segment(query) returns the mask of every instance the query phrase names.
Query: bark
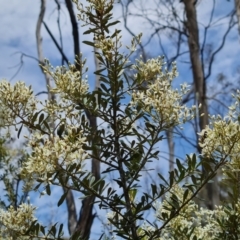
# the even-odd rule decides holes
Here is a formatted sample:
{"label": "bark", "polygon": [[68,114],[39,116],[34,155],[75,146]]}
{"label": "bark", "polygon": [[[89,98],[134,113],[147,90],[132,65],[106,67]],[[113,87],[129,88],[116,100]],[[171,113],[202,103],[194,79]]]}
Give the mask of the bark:
{"label": "bark", "polygon": [[[73,192],[70,190],[69,189],[66,198],[66,202],[68,213],[68,230],[70,235],[72,235],[74,233],[77,223],[77,213],[74,198]],[[67,189],[63,188],[64,192],[68,190]]]}
{"label": "bark", "polygon": [[[82,201],[82,205],[79,220],[77,224],[76,231],[80,232],[83,239],[89,239],[90,234],[91,230],[91,227],[95,217],[95,214],[92,213],[94,201],[95,201],[95,195],[94,197],[93,195],[86,198]],[[92,173],[94,177],[95,175],[95,180],[99,180],[100,178],[100,162],[96,159],[92,158]],[[93,116],[86,110],[85,112],[90,123],[90,125],[92,129],[92,134],[93,138],[91,139],[95,139],[94,135],[97,129],[97,120],[95,116]],[[100,82],[100,77],[97,75],[95,75],[95,89],[98,89]],[[99,68],[99,61],[95,54],[95,60],[96,70],[100,69]],[[95,152],[94,155],[98,156],[98,152]],[[91,143],[94,144],[94,142]],[[97,50],[96,48],[95,51]]]}
{"label": "bark", "polygon": [[[79,219],[76,225],[75,231],[79,233],[83,239],[88,239],[90,235],[91,231],[91,227],[95,217],[95,214],[92,213],[93,209],[93,205],[95,200],[95,196],[93,195],[86,198],[82,201],[82,206],[80,212]],[[74,52],[76,60],[79,59],[80,55],[79,34],[77,22],[75,14],[73,9],[73,5],[71,0],[65,0],[66,5],[68,10],[72,26],[72,30],[74,45]],[[100,162],[96,159],[92,158],[92,173],[95,178],[95,180],[99,180],[100,176]],[[96,131],[97,127],[97,121],[96,117],[92,115],[86,110],[85,111],[85,112],[89,121],[93,134],[93,137]],[[79,71],[81,71],[81,66],[77,64],[77,61],[76,61],[76,65]]]}
{"label": "bark", "polygon": [[173,133],[173,128],[170,129],[166,131],[168,145],[169,151],[169,171],[173,171],[174,169],[174,148]]}
{"label": "bark", "polygon": [[[86,198],[82,201],[82,205],[79,217],[79,220],[77,220],[77,214],[76,209],[73,192],[69,190],[66,197],[66,201],[68,212],[68,229],[71,236],[75,231],[81,232],[81,238],[87,239],[89,238],[92,224],[94,219],[94,214],[92,214],[93,204],[96,196],[91,196]],[[40,65],[44,65],[44,60],[42,46],[41,27],[43,23],[50,36],[61,54],[62,58],[66,62],[68,58],[64,55],[63,50],[59,45],[44,21],[43,22],[46,6],[46,0],[41,0],[40,12],[37,23],[36,31],[37,47],[38,53],[38,57]],[[66,5],[69,13],[72,26],[75,60],[79,59],[80,53],[79,35],[77,21],[74,12],[72,2],[71,0],[65,0]],[[100,164],[98,160],[92,158],[92,173],[97,181],[100,177]],[[87,110],[86,114],[90,123],[93,132],[97,129],[97,124],[96,117],[92,116]],[[50,76],[43,72],[45,77],[46,81],[48,96],[48,100],[54,100],[54,95],[50,93]],[[68,191],[63,186],[63,192]],[[51,125],[54,130],[54,124],[52,121]],[[77,66],[79,69],[80,67],[78,64]]]}
{"label": "bark", "polygon": [[[44,62],[42,45],[41,28],[42,24],[44,24],[44,25],[51,37],[52,37],[51,34],[50,30],[46,27],[46,25],[43,20],[44,18],[46,6],[46,0],[42,0],[41,3],[40,12],[37,23],[36,31],[37,47],[39,63],[44,66]],[[72,191],[68,191],[66,198],[67,207],[68,211],[68,225],[69,233],[71,234],[74,232],[77,220],[76,209],[74,201],[74,197]],[[48,101],[54,100],[54,96],[50,91],[51,86],[50,83],[50,76],[42,71],[45,77],[48,96]],[[51,125],[51,129],[55,129],[55,124],[52,120]],[[63,188],[64,193],[68,189]],[[55,40],[54,43],[56,44]],[[42,67],[41,70],[43,70]]]}
{"label": "bark", "polygon": [[239,36],[240,34],[240,0],[235,0],[235,6],[237,18],[238,26]]}
{"label": "bark", "polygon": [[[78,222],[77,221],[76,231],[80,233],[81,237],[84,239],[89,239],[89,238],[91,231],[91,227],[95,217],[95,214],[92,213],[95,199],[95,195],[90,195],[92,196],[87,197],[82,201],[82,205]],[[92,158],[92,173],[95,178],[96,181],[100,179],[100,162],[96,159]],[[96,117],[92,116],[87,110],[86,114],[89,120],[91,128],[92,128],[93,138],[94,140],[94,133],[96,132],[97,126],[97,121]],[[94,153],[94,155],[97,154],[98,153]],[[92,144],[94,144],[93,141]]]}
{"label": "bark", "polygon": [[75,57],[79,58],[80,54],[80,44],[78,26],[76,17],[74,12],[72,0],[65,0],[66,6],[67,7],[71,22],[72,27],[73,41],[74,47],[74,51]]}
{"label": "bark", "polygon": [[[235,9],[237,18],[238,28],[238,33],[240,37],[240,0],[235,0]],[[237,190],[238,188],[238,199],[240,196],[240,173],[237,173],[238,180],[237,184],[238,184]]]}
{"label": "bark", "polygon": [[36,37],[37,45],[38,59],[40,66],[41,69],[45,77],[46,85],[48,92],[48,98],[49,100],[53,100],[54,96],[50,93],[49,88],[50,90],[50,76],[44,72],[41,66],[45,65],[44,64],[43,50],[42,45],[41,28],[45,13],[46,7],[46,0],[41,0],[40,12],[38,17],[36,29]]}
{"label": "bark", "polygon": [[[195,90],[195,94],[198,104],[201,104],[201,108],[199,110],[199,114],[198,118],[199,128],[200,131],[204,129],[208,123],[208,109],[206,99],[207,99],[206,92],[206,82],[204,78],[204,74],[202,64],[200,57],[199,36],[196,8],[195,7],[195,0],[183,0],[185,8],[187,21],[186,22],[186,28],[188,32],[188,42],[190,54],[190,58],[192,67],[193,78]],[[214,209],[215,205],[219,205],[219,193],[217,179],[215,178],[213,183],[208,183],[206,186],[205,192],[203,191],[204,196],[203,196],[206,201],[207,205],[209,209]],[[200,146],[199,148],[199,152],[201,152]],[[205,172],[205,169],[202,170]],[[202,116],[200,115],[205,114]]]}

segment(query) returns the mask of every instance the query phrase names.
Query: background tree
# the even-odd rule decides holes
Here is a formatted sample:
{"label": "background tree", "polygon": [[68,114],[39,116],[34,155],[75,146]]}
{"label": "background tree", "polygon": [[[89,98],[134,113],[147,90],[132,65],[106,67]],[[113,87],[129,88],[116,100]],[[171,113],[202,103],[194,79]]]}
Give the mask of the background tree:
{"label": "background tree", "polygon": [[[221,3],[228,9],[219,14],[220,6],[216,1],[212,1],[206,5],[205,1],[160,1],[155,1],[151,6],[145,1],[121,1],[123,16],[125,27],[132,36],[135,30],[131,28],[129,23],[134,16],[143,22],[148,30],[148,35],[142,45],[141,50],[145,59],[147,58],[147,50],[151,56],[151,48],[148,47],[150,43],[155,43],[154,54],[163,54],[166,58],[168,64],[175,60],[186,69],[191,69],[192,77],[186,74],[190,78],[189,83],[193,87],[188,96],[183,101],[184,103],[191,102],[201,106],[197,114],[189,127],[192,129],[191,135],[184,133],[180,133],[182,138],[186,141],[185,143],[201,152],[201,148],[198,144],[199,138],[196,133],[204,129],[208,123],[208,113],[220,114],[224,114],[226,110],[224,98],[229,102],[230,93],[235,91],[238,86],[239,81],[235,84],[229,79],[227,80],[225,73],[220,70],[216,70],[217,62],[217,57],[228,43],[228,38],[233,28],[236,27],[235,10],[234,5],[226,2]],[[210,209],[219,204],[221,196],[216,177],[213,183],[207,184],[205,189],[202,193],[202,198],[206,200],[200,204],[206,204]],[[174,141],[179,141],[172,139],[171,131],[167,133],[168,138],[170,169],[173,169],[172,161],[174,154]],[[221,28],[220,38],[212,37],[217,28]],[[208,15],[203,19],[201,13],[202,8],[208,9]],[[211,85],[219,85],[219,88],[212,88]],[[168,44],[170,40],[172,44]],[[175,128],[174,131],[179,131]]]}
{"label": "background tree", "polygon": [[[77,220],[74,202],[72,198],[71,197],[71,191],[68,191],[67,194],[67,198],[66,198],[67,200],[69,195],[70,196],[69,198],[70,200],[68,201],[69,211],[69,225],[70,233],[73,231],[74,227],[72,227],[76,225],[76,218]],[[44,26],[50,35],[53,40],[54,43],[58,46],[56,39],[55,39],[53,33],[52,35],[49,27],[48,27],[46,23],[45,22]],[[62,57],[67,65],[68,65],[68,60],[64,57],[65,55],[61,49],[61,43],[59,48],[58,48]],[[73,27],[75,34],[76,32],[76,21],[74,21],[74,16],[70,18],[73,19]],[[52,99],[54,95],[52,94],[48,91],[48,94],[52,96],[48,99]],[[88,232],[89,227],[87,228],[83,228],[87,230],[86,236],[88,236],[89,232],[89,230]],[[192,97],[189,93],[188,98],[187,98],[182,101],[186,101],[187,99]],[[81,219],[85,220],[83,221],[84,225],[86,223],[85,219],[88,217],[85,218],[85,217]],[[197,96],[191,99],[193,99],[196,101],[198,100]],[[169,133],[172,133],[172,130],[170,129],[166,131]],[[87,215],[91,217],[88,219],[93,219],[91,215],[92,214],[90,214]],[[88,210],[87,210],[89,214],[90,213],[91,213],[91,207],[90,206],[90,211]],[[60,11],[60,6],[58,3],[58,8]],[[75,47],[76,50],[78,45],[78,44],[76,44]],[[196,148],[197,146],[197,142],[194,144]],[[70,6],[71,9],[71,6],[72,5],[68,5],[68,10]],[[86,114],[89,118],[88,112],[86,112]],[[186,33],[187,35],[187,28],[185,28]],[[78,55],[78,51],[74,54],[77,55]],[[40,19],[39,23],[41,23],[42,20]],[[38,47],[39,46],[41,46],[39,41]],[[172,61],[168,61],[169,66],[170,64],[170,62]],[[185,41],[185,43],[187,43],[186,38]],[[55,128],[54,125],[51,127]],[[48,83],[47,86],[50,86]],[[62,129],[59,129],[60,133],[61,132],[60,130]],[[172,156],[173,156],[173,154],[169,155]],[[87,208],[84,208],[85,211]],[[69,14],[71,11],[69,10]],[[147,54],[143,55],[143,57]],[[197,132],[197,128],[196,131],[194,132]],[[58,41],[61,42],[61,41],[62,40]],[[42,60],[44,59],[42,58],[41,58]],[[81,224],[78,225],[81,226]],[[70,229],[71,227],[72,229],[72,230]],[[42,12],[40,15],[41,16]]]}
{"label": "background tree", "polygon": [[[47,91],[39,92],[38,91],[37,95],[47,93],[49,101],[56,101],[55,96],[49,91],[52,87],[51,80],[51,76],[43,71],[43,67],[45,66],[42,39],[41,33],[42,25],[48,33],[61,56],[61,63],[68,66],[69,62],[67,56],[64,52],[63,45],[61,25],[61,14],[62,8],[66,8],[66,9],[69,14],[70,21],[72,26],[73,50],[76,60],[76,66],[79,71],[81,70],[79,64],[81,64],[77,59],[80,59],[80,46],[78,26],[73,4],[71,0],[66,0],[64,5],[57,0],[55,1],[57,8],[57,24],[59,32],[59,39],[58,41],[44,20],[46,8],[46,0],[41,0],[40,12],[37,20],[36,33],[36,37],[38,58],[33,59],[37,60],[45,78]],[[62,189],[67,193],[66,200],[68,212],[68,225],[69,233],[71,234],[77,229],[82,232],[84,237],[89,236],[91,227],[94,217],[92,210],[92,202],[94,202],[94,197],[90,197],[83,200],[82,207],[78,215],[76,208],[74,198],[72,191],[66,191],[66,189]],[[92,170],[94,173],[96,178],[99,178],[100,165],[99,161],[92,159]],[[96,120],[86,109],[86,114],[93,128],[96,128]],[[53,120],[49,119],[53,130],[55,128],[55,124],[56,124]],[[21,57],[23,61],[23,57],[27,57],[34,58],[22,52]],[[6,176],[7,172],[3,176],[4,181],[7,180]],[[24,194],[26,197],[27,193]],[[17,203],[16,207],[19,205]],[[6,181],[5,184],[6,187]]]}

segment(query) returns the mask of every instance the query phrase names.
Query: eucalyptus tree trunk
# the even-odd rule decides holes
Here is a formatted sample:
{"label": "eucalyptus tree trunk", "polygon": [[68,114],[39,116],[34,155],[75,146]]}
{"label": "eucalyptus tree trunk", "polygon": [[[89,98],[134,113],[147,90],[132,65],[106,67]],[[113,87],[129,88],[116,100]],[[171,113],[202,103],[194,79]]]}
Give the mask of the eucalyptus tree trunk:
{"label": "eucalyptus tree trunk", "polygon": [[238,27],[239,35],[240,37],[240,0],[235,0],[235,6],[237,19],[238,23]]}
{"label": "eucalyptus tree trunk", "polygon": [[[74,231],[79,232],[79,233],[83,239],[88,239],[90,235],[91,231],[91,229],[95,216],[96,215],[92,213],[93,211],[93,207],[95,199],[95,195],[92,195],[87,197],[82,200],[82,205],[80,210],[79,217],[77,223],[73,223],[75,228]],[[79,34],[76,16],[74,12],[73,7],[72,0],[65,0],[66,5],[68,10],[72,26],[72,30],[74,47],[74,53],[77,61],[80,57],[80,49]],[[100,177],[100,162],[96,159],[92,158],[92,173],[97,181]],[[85,113],[89,121],[90,126],[94,135],[95,131],[96,133],[97,127],[97,121],[96,117],[90,114],[88,110],[85,110]],[[69,209],[74,202],[70,201],[69,200],[69,204],[67,201],[68,209]],[[98,86],[98,80],[99,80],[96,76],[96,86]],[[77,66],[78,70],[81,71],[81,66]],[[69,218],[71,218],[71,214],[69,214]],[[92,144],[94,144],[93,141]],[[97,68],[97,63],[96,66]]]}
{"label": "eucalyptus tree trunk", "polygon": [[[207,100],[206,91],[206,81],[204,77],[204,70],[201,61],[200,57],[199,34],[197,19],[197,14],[195,6],[195,0],[183,0],[185,8],[186,16],[185,26],[187,30],[188,34],[188,43],[190,54],[190,58],[192,67],[192,71],[194,86],[195,95],[198,105],[200,105],[198,118],[199,128],[200,131],[204,129],[208,123],[208,108],[206,98]],[[215,176],[214,182],[206,184],[206,189],[203,189],[202,196],[205,199],[207,207],[210,209],[214,209],[215,205],[219,205],[219,189],[217,179]],[[201,148],[198,146],[199,152],[201,152]],[[204,173],[206,171],[203,167]]]}
{"label": "eucalyptus tree trunk", "polygon": [[173,128],[170,129],[166,131],[167,140],[169,151],[169,171],[174,171],[174,148],[173,133]]}

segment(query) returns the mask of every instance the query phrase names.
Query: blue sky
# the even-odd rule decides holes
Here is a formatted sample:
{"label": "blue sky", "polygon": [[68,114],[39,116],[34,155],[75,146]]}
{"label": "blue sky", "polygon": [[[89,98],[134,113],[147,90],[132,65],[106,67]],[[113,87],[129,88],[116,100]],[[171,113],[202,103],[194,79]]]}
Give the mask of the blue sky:
{"label": "blue sky", "polygon": [[[13,83],[18,80],[22,80],[33,87],[35,93],[46,90],[45,80],[38,66],[37,62],[32,59],[24,57],[24,63],[17,75],[13,78],[17,71],[20,63],[20,52],[37,58],[37,54],[35,32],[36,24],[40,6],[40,1],[24,0],[25,1],[16,0],[6,1],[0,0],[0,14],[1,18],[0,25],[0,79],[9,79]],[[216,85],[216,76],[222,71],[229,81],[237,81],[238,77],[237,71],[240,51],[240,46],[237,26],[235,26],[230,33],[227,39],[224,47],[216,57],[212,74],[208,81],[214,92],[209,92],[209,96],[220,90],[220,85]],[[61,195],[62,189],[53,188],[53,199],[46,196],[41,197],[34,195],[31,196],[32,203],[38,207],[37,213],[46,224],[52,222],[59,221],[59,215],[64,222],[67,214],[65,208],[57,209],[55,206],[58,200],[57,196]],[[63,37],[64,51],[71,62],[73,59],[72,34],[68,14],[63,4],[62,8],[61,23]],[[42,26],[43,48],[44,56],[49,59],[52,65],[56,66],[61,64],[61,58],[48,34]],[[143,45],[154,30],[142,16],[137,17],[131,16],[128,21],[129,26],[135,34],[143,32]],[[179,75],[174,84],[177,88],[181,82],[192,82],[192,76],[190,66],[182,61],[189,61],[189,57],[187,54],[177,62]],[[202,28],[208,24],[210,13],[210,8],[213,1],[206,0],[202,0],[198,6],[198,18],[200,23],[200,40],[203,36]],[[217,48],[219,43],[226,29],[227,24],[226,20],[222,20],[212,28],[208,36],[208,43],[212,43],[213,48]],[[55,36],[59,36],[56,21],[57,13],[54,1],[48,1],[47,6],[47,11],[45,15],[45,21]],[[89,46],[81,44],[81,49],[83,56],[87,58],[87,66],[89,66],[89,79],[91,87],[93,88],[93,80],[94,62],[92,50]],[[233,8],[234,1],[218,0],[216,6],[215,19],[219,18],[228,12]],[[147,6],[144,4],[145,0],[139,0],[139,5],[130,4],[130,12],[139,14],[141,6],[152,13],[156,10],[155,0],[149,0]],[[159,44],[158,38],[154,38],[146,47],[147,53],[151,56],[155,57],[162,54]],[[184,154],[193,152],[192,148],[181,140],[175,143],[178,155],[184,156]],[[162,35],[162,43],[168,54],[174,55],[174,49],[172,41],[169,37]],[[125,45],[130,45],[131,37],[129,33],[123,28],[123,23],[118,25],[122,30],[123,36],[122,40]],[[121,20],[121,8],[117,4],[114,10],[114,18]],[[156,163],[161,170],[166,171],[168,164],[166,160]],[[89,36],[81,35],[79,40],[90,40]],[[152,21],[156,20],[156,16],[152,14],[148,16]],[[182,5],[177,3],[178,10],[182,13]],[[166,143],[160,147],[168,152]],[[167,11],[164,6],[160,6],[163,14]],[[191,135],[192,133],[186,125],[185,130]],[[42,94],[39,98],[46,98]],[[81,34],[84,30],[81,27]],[[78,209],[81,207],[77,203]],[[105,215],[102,212],[101,216]]]}

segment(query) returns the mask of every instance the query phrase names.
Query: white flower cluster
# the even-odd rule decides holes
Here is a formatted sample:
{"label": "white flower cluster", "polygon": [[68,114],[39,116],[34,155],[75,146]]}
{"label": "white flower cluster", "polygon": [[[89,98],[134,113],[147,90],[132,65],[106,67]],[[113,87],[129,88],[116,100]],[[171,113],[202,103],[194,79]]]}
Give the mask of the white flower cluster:
{"label": "white flower cluster", "polygon": [[[155,81],[157,76],[161,77],[163,79],[169,80],[171,81],[178,75],[176,67],[176,65],[173,65],[173,67],[172,72],[168,73],[165,74],[162,70],[162,68],[164,65],[164,57],[160,57],[151,59],[148,59],[146,63],[142,61],[142,56],[140,56],[140,60],[138,59],[136,59],[137,64],[132,67],[133,69],[137,70],[137,74],[135,74],[135,79],[137,76],[138,75],[140,77],[141,81]],[[169,76],[169,79],[165,79],[168,78]]]}
{"label": "white flower cluster", "polygon": [[[187,205],[182,208],[178,216],[172,219],[163,230],[159,239],[159,240],[168,239],[177,239],[174,237],[179,236],[179,230],[183,231],[184,229],[188,229],[188,234],[193,230],[192,234],[190,239],[194,239],[194,235],[199,239],[206,239],[211,240],[215,239],[216,234],[222,231],[218,222],[216,218],[221,219],[226,218],[227,214],[220,207],[216,207],[216,210],[211,211],[203,208],[199,209],[197,204],[191,200]],[[171,199],[172,194],[168,194],[165,200],[161,203],[156,203],[156,216],[158,219],[162,217],[163,212],[169,216],[170,216],[170,211],[167,209],[171,209],[173,207],[168,203],[173,201]],[[180,206],[183,202],[183,198],[184,192],[182,188],[177,185],[171,191],[177,196]],[[191,196],[187,196],[186,200],[187,199]]]}
{"label": "white flower cluster", "polygon": [[37,175],[42,181],[49,182],[48,175],[49,173],[53,173],[59,170],[63,170],[67,167],[74,163],[81,165],[84,160],[89,157],[85,150],[83,150],[83,146],[86,142],[86,138],[83,136],[83,132],[81,130],[76,136],[75,132],[76,132],[74,127],[69,127],[66,130],[68,134],[60,138],[59,136],[52,137],[47,139],[42,135],[38,133],[32,134],[31,138],[28,144],[32,150],[32,154],[24,164],[22,171],[22,174],[29,176]]}
{"label": "white flower cluster", "polygon": [[240,132],[239,123],[235,121],[228,119],[222,119],[220,116],[216,117],[211,117],[212,122],[199,134],[202,139],[199,144],[202,148],[202,154],[206,156],[213,156],[216,158],[222,159],[229,156],[233,160],[240,157],[240,146],[239,142],[240,138]]}
{"label": "white flower cluster", "polygon": [[107,58],[110,62],[114,59],[115,51],[122,46],[120,39],[121,39],[121,35],[117,33],[116,32],[116,36],[114,40],[111,38],[105,38],[103,35],[95,36],[95,46],[96,48],[101,50],[105,58]]}
{"label": "white flower cluster", "polygon": [[[80,72],[76,69],[75,65],[71,65],[68,70],[62,67],[57,68],[52,73],[49,69],[49,65],[45,67],[45,71],[51,75],[55,83],[55,88],[51,90],[54,93],[59,93],[60,101],[45,101],[45,105],[35,99],[31,87],[27,87],[24,82],[17,82],[14,86],[6,81],[0,81],[0,113],[1,123],[3,127],[10,127],[21,123],[33,130],[30,138],[26,137],[29,140],[28,145],[32,153],[22,168],[22,176],[26,176],[30,180],[33,176],[37,176],[44,181],[49,181],[48,176],[60,169],[66,169],[70,164],[77,163],[80,167],[83,160],[87,158],[87,153],[82,149],[86,141],[82,130],[75,136],[74,130],[79,124],[81,117],[79,111],[75,109],[75,104],[82,100],[88,92],[89,87],[86,80],[82,80]],[[41,110],[45,116],[50,116],[51,120],[65,123],[65,129],[67,133],[60,139],[58,136],[54,137],[49,137],[54,129],[51,129],[47,135],[46,131],[42,131],[43,126],[38,125],[32,120],[37,108],[39,102],[43,107]],[[85,60],[81,66],[84,67]]]}
{"label": "white flower cluster", "polygon": [[[95,27],[96,27],[96,22],[93,22],[92,19],[89,19],[89,13],[96,14],[96,10],[100,11],[101,13],[105,13],[107,9],[108,9],[112,6],[115,0],[106,0],[102,1],[96,0],[88,0],[89,4],[88,6],[84,6],[83,3],[77,0],[73,0],[74,4],[75,3],[80,14],[77,14],[78,19],[86,24],[82,25],[83,26],[91,25]],[[107,13],[109,13],[108,11]]]}
{"label": "white flower cluster", "polygon": [[36,219],[34,216],[34,212],[36,208],[28,204],[23,203],[15,210],[11,205],[7,211],[0,209],[0,231],[2,236],[6,235],[7,237],[11,232],[12,234],[13,235],[21,235],[25,233]]}
{"label": "white flower cluster", "polygon": [[202,154],[205,156],[211,156],[219,160],[230,160],[228,164],[234,171],[240,171],[240,111],[239,113],[240,105],[240,93],[238,90],[237,95],[233,97],[237,100],[234,105],[230,106],[228,115],[224,119],[220,116],[214,116],[210,117],[211,121],[209,125],[203,130],[199,134],[201,138],[199,144],[202,148]]}
{"label": "white flower cluster", "polygon": [[[87,84],[87,79],[82,79],[82,73],[77,69],[75,65],[70,65],[68,70],[64,67],[58,67],[54,70],[56,71],[51,71],[47,68],[44,68],[45,72],[47,72],[52,78],[55,84],[55,88],[51,89],[52,94],[53,93],[59,93],[61,98],[67,100],[71,100],[71,101],[76,103],[77,102],[88,93],[89,87],[88,82]],[[83,68],[86,61],[83,61],[81,68]]]}
{"label": "white flower cluster", "polygon": [[168,71],[163,72],[162,67],[164,63],[163,58],[159,57],[158,59],[153,59],[149,60],[145,63],[140,60],[133,68],[137,70],[137,74],[135,76],[139,81],[140,84],[144,82],[148,85],[145,90],[133,90],[131,104],[134,108],[135,107],[140,104],[142,111],[150,114],[154,122],[159,124],[163,127],[168,127],[173,126],[186,121],[192,117],[196,107],[193,106],[192,109],[186,108],[188,107],[182,105],[181,103],[183,95],[188,92],[188,86],[185,84],[182,85],[180,91],[172,89],[172,81],[177,75],[177,71],[176,66],[177,65],[173,64],[172,71],[168,72]]}
{"label": "white flower cluster", "polygon": [[0,96],[1,94],[0,103],[0,111],[1,125],[5,127],[7,126],[16,125],[17,123],[17,117],[21,117],[22,119],[29,116],[33,114],[33,112],[37,109],[36,104],[37,106],[37,102],[33,94],[31,87],[27,87],[24,82],[18,82],[14,85],[11,85],[8,81],[4,80],[0,81]]}

